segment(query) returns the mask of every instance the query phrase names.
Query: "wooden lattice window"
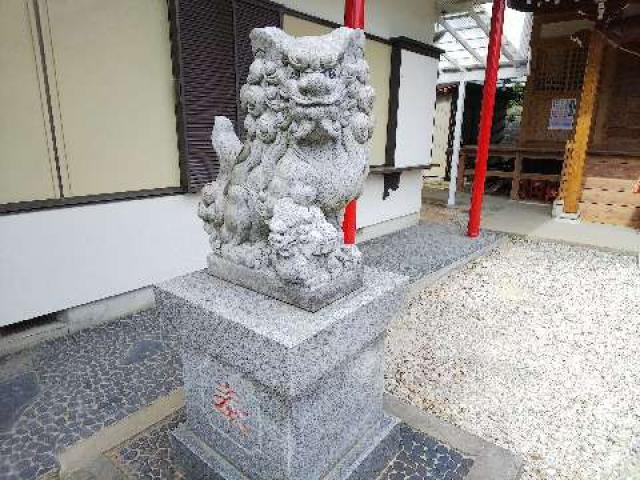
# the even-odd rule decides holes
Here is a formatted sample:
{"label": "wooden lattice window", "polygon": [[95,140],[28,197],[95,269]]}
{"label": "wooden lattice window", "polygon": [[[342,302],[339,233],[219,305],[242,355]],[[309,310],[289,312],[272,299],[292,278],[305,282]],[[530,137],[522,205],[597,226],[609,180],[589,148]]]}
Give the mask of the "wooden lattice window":
{"label": "wooden lattice window", "polygon": [[586,64],[587,52],[587,47],[569,41],[560,45],[556,42],[541,45],[535,56],[532,74],[535,90],[541,92],[560,92],[580,90],[582,86],[584,72]]}

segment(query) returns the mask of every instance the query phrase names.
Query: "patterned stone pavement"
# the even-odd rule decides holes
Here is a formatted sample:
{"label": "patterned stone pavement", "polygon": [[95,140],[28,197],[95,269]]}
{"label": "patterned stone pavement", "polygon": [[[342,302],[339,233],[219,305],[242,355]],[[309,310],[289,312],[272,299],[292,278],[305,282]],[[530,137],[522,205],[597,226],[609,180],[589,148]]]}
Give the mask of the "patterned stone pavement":
{"label": "patterned stone pavement", "polygon": [[[56,453],[110,425],[181,386],[181,364],[174,351],[176,338],[165,333],[160,320],[153,310],[48,342],[28,351],[0,359],[0,479],[34,480],[57,469]],[[401,437],[390,435],[377,453],[379,474],[356,479],[463,480],[472,461],[462,457],[459,453],[405,426],[400,426]],[[167,480],[183,478],[170,461],[169,431],[184,419],[182,411],[111,452],[108,457],[130,478]]]}
{"label": "patterned stone pavement", "polygon": [[[363,468],[356,470],[349,480],[464,480],[473,463],[472,459],[464,456],[455,450],[404,424],[399,424],[392,431],[371,454],[371,459],[365,460]],[[186,419],[182,409],[160,423],[108,453],[108,458],[130,479],[180,480],[184,478],[172,460],[170,431]]]}
{"label": "patterned stone pavement", "polygon": [[384,469],[378,478],[380,480],[463,480],[468,473],[473,463],[472,459],[464,456],[455,450],[404,424],[400,424],[385,441],[392,443],[391,455]]}
{"label": "patterned stone pavement", "polygon": [[372,267],[408,276],[413,282],[420,279],[467,257],[495,243],[504,236],[492,232],[482,231],[480,236],[475,239],[468,238],[459,227],[449,224],[422,223],[394,233],[373,239],[360,245],[365,263]]}
{"label": "patterned stone pavement", "polygon": [[[123,418],[182,385],[180,361],[174,350],[176,338],[166,333],[155,311],[151,310],[100,326],[47,342],[19,353],[0,358],[0,480],[32,480],[57,469],[56,454],[80,440]],[[457,231],[430,224],[422,224],[401,232],[362,244],[366,263],[375,267],[399,272],[417,279],[472,253],[496,238],[490,234],[481,242],[469,243]],[[390,465],[387,478],[398,478],[400,470]],[[151,470],[160,478],[166,478],[161,470]],[[463,478],[459,477],[413,477],[406,478]]]}
{"label": "patterned stone pavement", "polygon": [[153,310],[122,319],[102,326],[50,341],[30,350],[0,359],[0,479],[31,480],[56,469],[55,453],[119,420],[182,385],[180,360],[173,351],[174,337],[162,333],[162,325]]}
{"label": "patterned stone pavement", "polygon": [[164,421],[139,435],[131,440],[107,453],[107,457],[124,473],[130,478],[140,478],[158,480],[180,480],[184,479],[180,472],[170,460],[171,449],[170,436],[170,431],[186,420],[184,409],[180,409]]}

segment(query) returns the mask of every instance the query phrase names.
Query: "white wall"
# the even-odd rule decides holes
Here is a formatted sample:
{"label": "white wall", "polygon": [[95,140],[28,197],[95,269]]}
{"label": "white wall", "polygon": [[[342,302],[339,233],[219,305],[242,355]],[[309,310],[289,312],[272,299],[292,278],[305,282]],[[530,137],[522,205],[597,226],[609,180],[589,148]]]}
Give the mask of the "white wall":
{"label": "white wall", "polygon": [[[79,206],[0,216],[0,327],[38,316],[62,310],[137,289],[205,267],[209,248],[206,235],[196,214],[197,195],[177,195],[164,197]],[[363,228],[419,212],[421,207],[420,195],[422,183],[420,170],[401,174],[400,187],[383,200],[383,175],[369,175],[363,194],[358,203],[358,227]]]}
{"label": "white wall", "polygon": [[[422,42],[430,43],[433,38],[434,28],[437,17],[436,0],[367,0],[365,4],[365,31],[386,38],[398,36],[406,36]],[[342,24],[344,16],[344,0],[278,0],[278,2],[292,9],[337,23]]]}
{"label": "white wall", "polygon": [[207,237],[196,214],[197,197],[192,195],[179,195],[167,197],[81,206],[10,215],[0,217],[0,326],[126,292],[205,267],[208,248]]}
{"label": "white wall", "polygon": [[383,201],[384,180],[382,175],[370,174],[366,181],[364,191],[357,204],[357,228],[364,228],[397,218],[420,212],[421,206],[422,170],[406,171],[401,174],[399,187],[396,191],[390,190],[390,195]]}
{"label": "white wall", "polygon": [[399,99],[397,117],[395,165],[400,167],[431,164],[431,149],[433,137],[434,116],[436,97],[436,88],[438,73],[438,59],[403,50],[401,56]]}

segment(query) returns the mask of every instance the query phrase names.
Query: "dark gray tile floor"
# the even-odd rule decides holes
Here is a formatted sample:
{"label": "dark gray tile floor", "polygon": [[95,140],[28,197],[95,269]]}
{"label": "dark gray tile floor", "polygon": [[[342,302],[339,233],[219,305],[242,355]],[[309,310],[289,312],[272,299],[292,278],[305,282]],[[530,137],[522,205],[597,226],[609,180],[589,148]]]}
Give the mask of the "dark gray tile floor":
{"label": "dark gray tile floor", "polygon": [[[455,450],[404,424],[399,424],[392,431],[350,477],[350,480],[464,480],[473,464],[473,459],[466,457]],[[172,450],[169,432],[186,419],[182,408],[166,420],[144,432],[135,438],[117,447],[107,454],[108,458],[131,479],[180,480],[184,478],[179,469],[172,460]]]}
{"label": "dark gray tile floor", "polygon": [[149,429],[138,436],[108,452],[107,457],[122,471],[130,478],[161,480],[183,480],[183,476],[171,460],[170,432],[187,419],[183,408],[164,421]]}
{"label": "dark gray tile floor", "polygon": [[415,281],[470,255],[495,242],[500,238],[500,234],[483,231],[478,238],[472,239],[462,234],[459,228],[451,224],[421,223],[415,226],[405,229],[395,233],[371,240],[360,245],[365,263],[372,267],[405,275]]}
{"label": "dark gray tile floor", "polygon": [[[32,480],[57,468],[55,456],[59,451],[121,419],[181,385],[181,365],[175,350],[175,337],[163,335],[164,327],[153,310],[48,342],[20,353],[0,358],[0,480]],[[469,240],[453,227],[436,224],[423,224],[361,244],[367,265],[408,275],[415,280],[459,260],[495,240],[495,235],[485,233],[479,240]]]}
{"label": "dark gray tile floor", "polygon": [[174,339],[170,336],[163,336],[161,322],[153,310],[48,342],[27,351],[0,359],[0,479],[30,480],[56,468],[55,453],[138,410],[160,396],[165,395],[181,385],[180,362],[173,348]]}
{"label": "dark gray tile floor", "polygon": [[[382,471],[375,478],[379,480],[464,480],[473,464],[473,459],[466,457],[461,453],[414,429],[405,424],[400,424],[395,429],[383,442],[382,448],[387,448],[387,453]],[[375,450],[371,455],[378,455]],[[356,477],[352,480],[359,480],[360,477]]]}

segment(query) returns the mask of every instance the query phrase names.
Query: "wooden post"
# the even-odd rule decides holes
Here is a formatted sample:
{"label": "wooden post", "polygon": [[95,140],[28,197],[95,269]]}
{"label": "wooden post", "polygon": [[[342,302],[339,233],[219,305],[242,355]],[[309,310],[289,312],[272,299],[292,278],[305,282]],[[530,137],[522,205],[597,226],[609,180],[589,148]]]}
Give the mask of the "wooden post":
{"label": "wooden post", "polygon": [[603,35],[594,29],[591,36],[580,101],[573,137],[567,142],[563,170],[563,180],[562,191],[564,203],[564,213],[577,214],[582,187],[584,168],[586,160],[592,122],[597,102],[596,98],[601,68],[606,42]]}
{"label": "wooden post", "polygon": [[522,170],[522,154],[517,151],[514,163],[514,167],[510,197],[513,200],[519,200],[520,179]]}

